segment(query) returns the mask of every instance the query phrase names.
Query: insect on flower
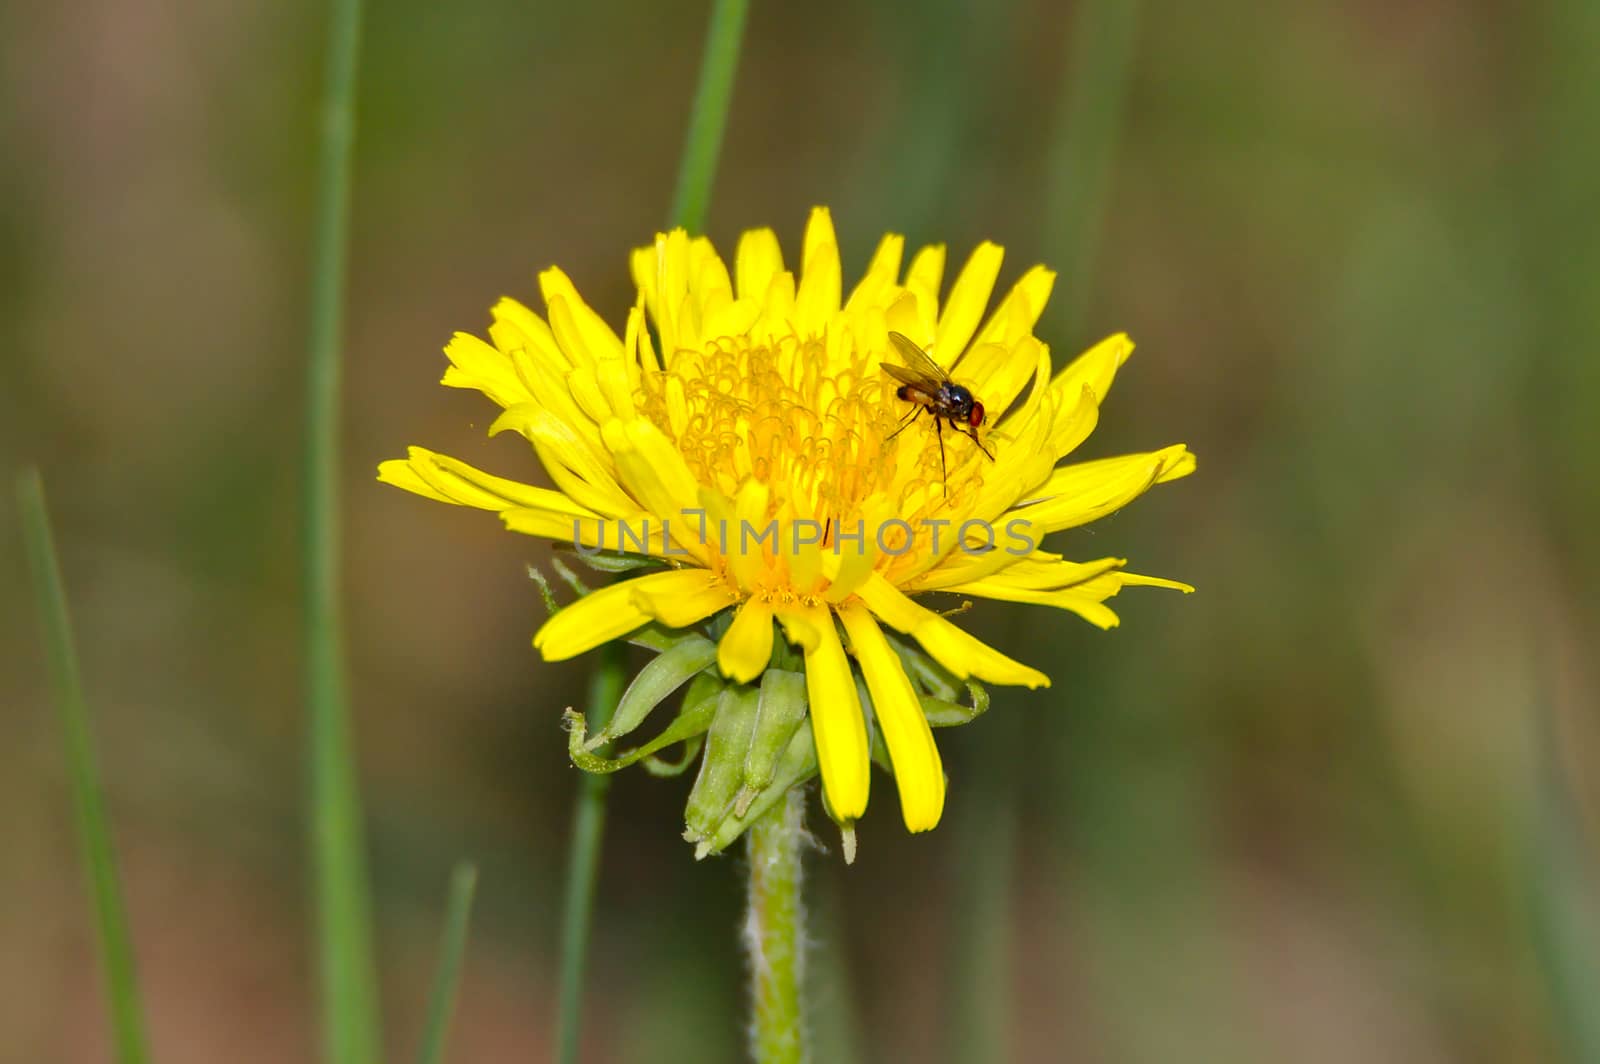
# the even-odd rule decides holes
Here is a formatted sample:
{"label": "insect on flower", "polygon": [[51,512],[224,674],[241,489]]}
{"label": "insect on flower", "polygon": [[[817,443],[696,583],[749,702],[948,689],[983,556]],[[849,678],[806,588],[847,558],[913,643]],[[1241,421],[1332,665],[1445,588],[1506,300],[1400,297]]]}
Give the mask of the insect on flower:
{"label": "insect on flower", "polygon": [[899,332],[890,331],[888,335],[893,345],[908,365],[904,367],[888,362],[881,363],[882,369],[902,384],[896,391],[897,398],[914,404],[913,409],[886,439],[892,439],[908,428],[924,410],[932,415],[939,441],[942,478],[946,476],[942,425],[947,419],[956,430],[969,437],[992,462],[995,457],[978,438],[976,431],[985,421],[985,407],[969,389],[952,381],[947,372],[918,345]]}
{"label": "insect on flower", "polygon": [[[946,255],[936,244],[907,256],[904,237],[886,233],[852,293],[844,295],[832,214],[820,206],[809,214],[799,269],[788,268],[771,229],[748,230],[727,262],[708,239],[676,229],[633,251],[629,261],[639,296],[624,325],[614,329],[557,267],[539,274],[545,313],[508,298],[494,304],[486,339],[458,332],[446,347],[445,386],[475,389],[503,411],[490,430],[520,433],[556,488],[520,483],[417,446],[379,466],[378,479],[437,502],[496,512],[509,530],[583,548],[642,534],[635,551],[658,562],[562,607],[532,638],[544,661],[564,661],[630,635],[683,648],[655,670],[702,668],[673,724],[624,756],[640,760],[680,741],[720,749],[685,819],[698,853],[719,852],[744,831],[759,802],[776,803],[793,784],[820,772],[830,814],[847,825],[866,812],[874,753],[886,750],[908,831],[929,831],[942,819],[947,781],[932,727],[956,680],[1042,689],[1051,679],[972,635],[916,597],[930,591],[1064,609],[1103,629],[1119,623],[1107,601],[1132,585],[1194,590],[1181,582],[1125,571],[1122,557],[1072,561],[1050,551],[937,549],[935,524],[1020,522],[1036,537],[1094,522],[1160,484],[1191,475],[1197,461],[1184,445],[1063,465],[1087,438],[1133,342],[1117,333],[1055,368],[1034,330],[1055,282],[1051,270],[1034,265],[990,308],[1003,250],[985,241],[975,249],[940,299]],[[960,445],[945,495],[931,489],[924,437],[909,461],[884,461],[884,436],[925,409],[934,417],[943,455],[942,423],[980,442],[986,463]],[[619,738],[640,724],[651,700],[630,699],[631,712],[594,733],[574,727],[568,752],[581,767],[596,769],[595,737]],[[911,550],[865,549],[864,542],[903,523],[914,531]],[[737,529],[729,539],[707,533],[705,517]],[[907,336],[931,341],[938,363]],[[714,668],[703,661],[709,641],[717,643]]]}

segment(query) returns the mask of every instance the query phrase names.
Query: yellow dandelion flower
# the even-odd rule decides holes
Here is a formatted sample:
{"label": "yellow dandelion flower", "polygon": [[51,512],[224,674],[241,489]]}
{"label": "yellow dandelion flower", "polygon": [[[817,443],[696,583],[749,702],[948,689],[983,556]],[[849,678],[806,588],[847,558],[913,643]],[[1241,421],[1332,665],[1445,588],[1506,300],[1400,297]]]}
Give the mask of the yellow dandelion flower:
{"label": "yellow dandelion flower", "polygon": [[[493,308],[488,341],[460,332],[447,346],[446,386],[478,389],[505,410],[489,431],[514,430],[529,441],[555,487],[538,487],[499,478],[420,447],[380,467],[379,479],[439,501],[497,511],[514,532],[654,557],[662,567],[594,591],[556,614],[533,638],[546,660],[568,659],[652,623],[682,629],[721,616],[714,664],[733,685],[756,681],[774,658],[775,623],[802,657],[811,731],[829,810],[846,825],[866,810],[872,749],[862,693],[887,749],[908,829],[932,829],[941,817],[946,781],[922,702],[884,627],[907,635],[954,677],[1007,685],[1048,686],[1047,676],[985,644],[915,598],[932,591],[1063,608],[1105,629],[1118,623],[1105,601],[1129,585],[1188,586],[1127,572],[1120,557],[1074,562],[1039,546],[1046,535],[1107,516],[1151,487],[1192,473],[1195,459],[1183,446],[1057,467],[1094,429],[1100,404],[1134,345],[1119,333],[1057,370],[1033,330],[1051,291],[1054,273],[1034,266],[984,318],[1001,266],[1002,248],[987,242],[975,249],[941,300],[945,248],[925,247],[903,265],[904,238],[885,235],[860,281],[846,295],[832,217],[820,207],[809,216],[798,273],[787,268],[772,230],[745,232],[730,270],[709,241],[674,230],[633,253],[631,268],[640,296],[620,335],[589,306],[559,268],[540,274],[545,316],[507,298]],[[983,405],[964,420],[917,417],[919,395],[883,366],[902,366],[890,333],[906,337]]]}

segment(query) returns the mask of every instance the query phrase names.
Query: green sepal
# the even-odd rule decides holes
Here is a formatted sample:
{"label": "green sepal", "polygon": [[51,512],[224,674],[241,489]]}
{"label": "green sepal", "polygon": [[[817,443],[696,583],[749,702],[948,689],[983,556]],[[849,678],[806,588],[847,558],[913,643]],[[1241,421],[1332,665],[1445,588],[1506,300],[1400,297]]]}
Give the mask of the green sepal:
{"label": "green sepal", "polygon": [[645,745],[625,752],[614,759],[601,757],[585,749],[586,727],[584,715],[568,708],[563,719],[569,724],[569,757],[579,768],[592,773],[605,774],[617,771],[672,745],[700,736],[711,726],[717,710],[722,682],[703,671],[692,682],[678,715],[662,733]]}
{"label": "green sepal", "polygon": [[527,568],[528,575],[536,584],[540,592],[542,600],[548,614],[553,616],[563,608],[556,598],[549,580],[540,569],[530,564]]}
{"label": "green sepal", "polygon": [[989,709],[990,697],[982,685],[969,680],[966,684],[973,705],[967,706],[953,701],[926,696],[919,696],[923,711],[931,727],[940,728],[968,724]]}
{"label": "green sepal", "polygon": [[811,723],[809,716],[799,726],[779,762],[772,783],[757,795],[742,815],[731,813],[716,826],[714,834],[699,841],[695,853],[696,860],[723,851],[792,788],[803,784],[818,773],[818,764]]}
{"label": "green sepal", "polygon": [[551,557],[551,566],[566,584],[580,597],[587,595],[592,589],[569,567],[565,563],[559,555]]}
{"label": "green sepal", "polygon": [[649,556],[620,553],[611,551],[596,551],[572,549],[561,551],[564,556],[575,558],[591,570],[611,574],[623,573],[656,568],[664,568],[666,564],[659,559]]}
{"label": "green sepal", "polygon": [[[900,658],[907,675],[912,681],[930,726],[937,728],[956,726],[969,723],[987,711],[990,701],[987,691],[981,684],[971,680],[961,680],[918,648],[884,633],[887,639]],[[972,705],[963,705],[959,700],[964,687]]]}
{"label": "green sepal", "polygon": [[685,810],[685,840],[698,842],[712,835],[717,825],[729,811],[742,780],[744,763],[756,721],[760,690],[751,684],[725,686],[716,705],[715,714],[707,733],[706,746],[699,774],[691,791]]}
{"label": "green sepal", "polygon": [[640,725],[654,709],[693,677],[704,670],[716,660],[717,646],[699,634],[689,633],[641,669],[625,691],[610,721],[584,745],[590,751],[605,743],[628,734]]}
{"label": "green sepal", "polygon": [[705,621],[706,633],[711,640],[719,643],[723,636],[731,625],[733,616],[736,611],[733,606],[719,611]]}
{"label": "green sepal", "polygon": [[768,668],[804,674],[804,657],[799,648],[789,643],[781,626],[775,621],[776,630]]}
{"label": "green sepal", "polygon": [[689,640],[705,638],[700,633],[692,630],[669,629],[653,621],[624,637],[627,643],[661,653]]}
{"label": "green sepal", "polygon": [[756,722],[743,766],[742,785],[734,805],[735,816],[743,816],[757,796],[771,785],[783,756],[806,715],[808,704],[805,673],[768,667],[761,678]]}
{"label": "green sepal", "polygon": [[898,639],[886,632],[884,636],[900,658],[905,671],[912,682],[937,699],[953,702],[961,695],[962,681],[919,649]]}
{"label": "green sepal", "polygon": [[695,735],[685,742],[683,754],[677,761],[667,761],[653,755],[645,758],[642,762],[643,768],[654,777],[667,778],[679,776],[691,765],[703,747],[703,735]]}

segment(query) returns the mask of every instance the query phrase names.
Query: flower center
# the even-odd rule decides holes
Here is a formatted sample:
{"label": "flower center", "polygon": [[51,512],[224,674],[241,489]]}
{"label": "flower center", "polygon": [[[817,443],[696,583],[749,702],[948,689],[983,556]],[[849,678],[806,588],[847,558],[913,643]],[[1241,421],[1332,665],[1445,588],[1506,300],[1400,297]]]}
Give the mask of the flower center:
{"label": "flower center", "polygon": [[678,446],[696,480],[731,498],[749,477],[768,484],[774,512],[787,501],[796,517],[855,522],[875,495],[887,503],[887,514],[912,522],[940,511],[961,511],[982,484],[981,463],[988,462],[973,443],[945,424],[943,433],[944,467],[941,473],[940,441],[927,412],[901,430],[901,422],[917,411],[912,403],[897,396],[898,384],[880,369],[887,352],[835,353],[832,373],[823,340],[788,336],[766,345],[744,337],[719,339],[698,350],[683,349],[670,356],[666,370],[644,376],[638,408]]}

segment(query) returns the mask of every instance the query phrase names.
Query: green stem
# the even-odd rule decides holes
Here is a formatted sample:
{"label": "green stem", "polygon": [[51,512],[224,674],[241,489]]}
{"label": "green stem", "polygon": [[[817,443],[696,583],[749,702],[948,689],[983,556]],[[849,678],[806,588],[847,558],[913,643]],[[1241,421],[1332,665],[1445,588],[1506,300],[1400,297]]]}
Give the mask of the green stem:
{"label": "green stem", "polygon": [[361,18],[361,0],[334,0],[330,6],[313,239],[304,485],[304,555],[305,660],[310,742],[309,794],[324,1058],[330,1064],[371,1064],[381,1058],[370,913],[358,789],[350,736],[340,605],[338,491],[340,369],[357,60]]}
{"label": "green stem", "polygon": [[[560,1064],[570,1064],[577,1060],[578,1036],[581,1024],[582,989],[606,809],[605,800],[611,776],[584,772],[580,777],[571,830],[562,929],[555,1060]],[[624,689],[625,645],[613,641],[601,647],[601,661],[591,679],[586,720],[590,730],[596,732],[603,728],[614,712]],[[596,752],[603,757],[609,753],[609,744]]]}
{"label": "green stem", "polygon": [[113,847],[104,806],[64,587],[53,543],[40,475],[31,469],[18,480],[17,490],[25,549],[46,644],[46,653],[67,750],[77,835],[97,919],[98,938],[119,1064],[144,1064],[149,1055],[126,912],[123,905]]}
{"label": "green stem", "polygon": [[691,233],[702,232],[731,100],[747,9],[747,0],[715,0],[685,142],[671,214],[671,224],[684,227]]}
{"label": "green stem", "polygon": [[744,935],[751,971],[753,1004],[752,1049],[756,1064],[797,1064],[806,1059],[806,1035],[801,996],[804,960],[801,848],[803,837],[804,790],[797,786],[750,827],[748,835],[748,911]]}

